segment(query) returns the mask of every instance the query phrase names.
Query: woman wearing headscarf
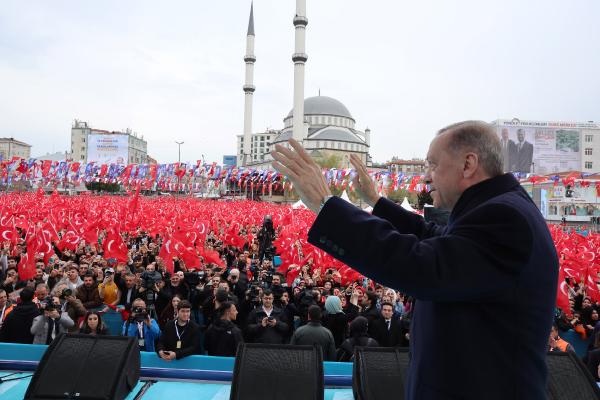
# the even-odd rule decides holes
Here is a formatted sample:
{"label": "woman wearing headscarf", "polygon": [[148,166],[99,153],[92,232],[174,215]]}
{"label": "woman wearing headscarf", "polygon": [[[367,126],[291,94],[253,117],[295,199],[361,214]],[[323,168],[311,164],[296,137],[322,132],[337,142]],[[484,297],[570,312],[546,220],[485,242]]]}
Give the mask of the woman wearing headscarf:
{"label": "woman wearing headscarf", "polygon": [[326,311],[323,316],[322,322],[323,326],[330,330],[334,338],[336,348],[338,348],[344,340],[346,336],[346,332],[348,324],[348,316],[343,312],[340,298],[337,296],[328,296],[325,302],[325,309]]}
{"label": "woman wearing headscarf", "polygon": [[368,321],[365,317],[359,316],[354,319],[350,325],[350,337],[343,342],[337,353],[337,361],[342,362],[347,362],[352,360],[354,355],[354,349],[356,346],[367,347],[378,347],[379,345],[377,341],[368,336]]}

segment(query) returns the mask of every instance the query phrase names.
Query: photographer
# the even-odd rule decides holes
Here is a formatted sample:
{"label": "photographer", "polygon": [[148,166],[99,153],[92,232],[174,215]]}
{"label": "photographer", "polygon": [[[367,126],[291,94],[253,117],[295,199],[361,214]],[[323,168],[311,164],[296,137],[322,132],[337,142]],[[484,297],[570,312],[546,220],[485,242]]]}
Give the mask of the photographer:
{"label": "photographer", "polygon": [[[52,291],[51,294],[52,297],[58,297],[60,301],[61,305],[60,312],[66,311],[71,319],[74,321],[77,321],[86,314],[87,311],[80,300],[75,297],[72,290],[68,288],[66,284],[62,283],[58,283]],[[78,327],[75,325],[69,328],[69,332],[76,332]]]}
{"label": "photographer", "polygon": [[178,359],[194,354],[198,354],[199,342],[199,326],[191,320],[191,304],[188,300],[183,300],[178,304],[177,315],[177,319],[168,321],[163,332],[157,343],[157,352],[160,358],[167,361]]}
{"label": "photographer", "polygon": [[129,319],[124,323],[122,333],[123,336],[137,337],[140,351],[147,351],[151,352],[155,351],[155,342],[159,337],[161,332],[156,321],[150,317],[147,311],[146,304],[142,299],[139,298],[134,300]]}
{"label": "photographer", "polygon": [[289,331],[289,325],[285,319],[285,315],[281,309],[273,307],[273,303],[274,297],[273,292],[269,289],[265,289],[262,294],[262,305],[254,308],[250,313],[248,317],[248,323],[247,330],[250,340],[255,343],[280,344],[284,343]]}
{"label": "photographer", "polygon": [[274,255],[274,250],[272,244],[275,238],[275,231],[273,225],[272,217],[269,214],[264,217],[263,225],[257,235],[259,246],[259,260],[262,262],[264,258],[272,258]]}
{"label": "photographer", "polygon": [[138,290],[139,295],[144,299],[146,304],[155,317],[163,311],[169,300],[161,301],[160,300],[159,294],[164,284],[161,273],[155,270],[156,264],[152,263],[147,266],[145,271],[140,276],[140,287]]}
{"label": "photographer", "polygon": [[48,300],[48,304],[46,304],[42,315],[37,316],[33,321],[30,331],[33,336],[34,334],[33,344],[44,344],[48,345],[61,333],[67,332],[67,330],[73,327],[74,323],[66,311],[59,312],[61,305],[58,297],[54,297]]}

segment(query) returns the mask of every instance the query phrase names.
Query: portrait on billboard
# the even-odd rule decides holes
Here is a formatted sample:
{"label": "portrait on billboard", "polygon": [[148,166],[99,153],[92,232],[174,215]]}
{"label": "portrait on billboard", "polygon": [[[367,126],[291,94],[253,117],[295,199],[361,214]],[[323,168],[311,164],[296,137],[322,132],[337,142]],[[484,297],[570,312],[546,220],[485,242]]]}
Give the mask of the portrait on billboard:
{"label": "portrait on billboard", "polygon": [[581,169],[581,131],[577,129],[557,129],[552,127],[526,126],[499,126],[497,131],[499,136],[502,152],[504,172],[518,172],[518,173],[543,175]]}
{"label": "portrait on billboard", "polygon": [[500,141],[502,150],[504,172],[513,172],[530,173],[532,168],[534,147],[533,144],[533,133],[523,128],[510,128],[505,127],[501,129]]}

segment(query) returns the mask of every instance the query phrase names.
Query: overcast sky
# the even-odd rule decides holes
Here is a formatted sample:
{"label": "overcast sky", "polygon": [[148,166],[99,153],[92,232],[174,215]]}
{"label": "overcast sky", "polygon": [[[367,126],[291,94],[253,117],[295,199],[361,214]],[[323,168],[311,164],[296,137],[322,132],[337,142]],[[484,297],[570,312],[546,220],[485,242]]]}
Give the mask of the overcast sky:
{"label": "overcast sky", "polygon": [[[491,0],[487,1],[307,0],[307,55],[305,96],[321,94],[340,99],[351,112],[360,130],[371,127],[373,160],[383,162],[394,156],[406,158],[423,157],[435,130],[458,120],[510,118],[577,121],[600,120],[600,0]],[[183,141],[182,160],[196,161],[202,156],[221,163],[223,154],[235,154],[235,134],[242,134],[245,38],[250,0],[129,1],[117,0],[89,1],[5,0],[0,8],[0,137],[14,137],[32,145],[32,156],[70,149],[70,128],[74,118],[89,122],[93,128],[112,130],[132,129],[147,138],[149,154],[163,163],[177,160],[176,140]],[[292,107],[294,30],[291,22],[296,9],[294,0],[255,0],[256,59],[253,131],[283,127],[282,119]]]}

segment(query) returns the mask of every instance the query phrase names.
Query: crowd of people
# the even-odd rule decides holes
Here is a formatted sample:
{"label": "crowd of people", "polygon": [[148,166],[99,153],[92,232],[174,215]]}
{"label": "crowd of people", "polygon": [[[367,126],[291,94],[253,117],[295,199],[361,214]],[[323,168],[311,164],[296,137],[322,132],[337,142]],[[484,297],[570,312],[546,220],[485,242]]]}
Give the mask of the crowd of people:
{"label": "crowd of people", "polygon": [[567,277],[566,282],[569,293],[569,310],[563,310],[558,307],[555,317],[555,321],[550,334],[548,347],[549,351],[575,352],[574,346],[566,340],[561,337],[561,333],[572,330],[578,334],[577,339],[587,343],[587,348],[585,353],[581,358],[583,362],[597,382],[600,382],[600,303],[592,301],[592,297],[588,296],[588,286],[583,282],[577,282],[575,279]]}
{"label": "crowd of people", "polygon": [[[280,273],[278,251],[274,245],[281,227],[273,227],[272,221],[266,217],[263,225],[240,226],[240,234],[250,238],[242,246],[225,245],[214,231],[205,236],[204,248],[219,252],[221,263],[209,262],[198,255],[202,262],[200,268],[188,269],[183,259],[174,258],[172,274],[159,254],[164,238],[139,231],[137,235],[122,235],[128,249],[128,262],[120,262],[104,257],[101,244],[80,242],[75,251],[54,249],[55,254],[45,262],[42,256],[36,259],[34,279],[20,280],[17,266],[25,252],[15,255],[9,242],[2,244],[0,259],[0,342],[49,344],[61,333],[78,333],[94,335],[125,335],[137,338],[140,350],[155,352],[164,360],[178,359],[193,354],[205,354],[218,356],[234,356],[239,342],[283,344],[320,344],[325,361],[351,361],[355,346],[408,346],[413,300],[409,297],[364,278],[342,284],[340,272],[336,269],[315,267],[311,258],[301,265],[290,265],[288,270],[297,273],[290,285],[286,271]],[[117,312],[121,314],[123,322],[118,331],[112,330],[103,321],[103,315]]]}

